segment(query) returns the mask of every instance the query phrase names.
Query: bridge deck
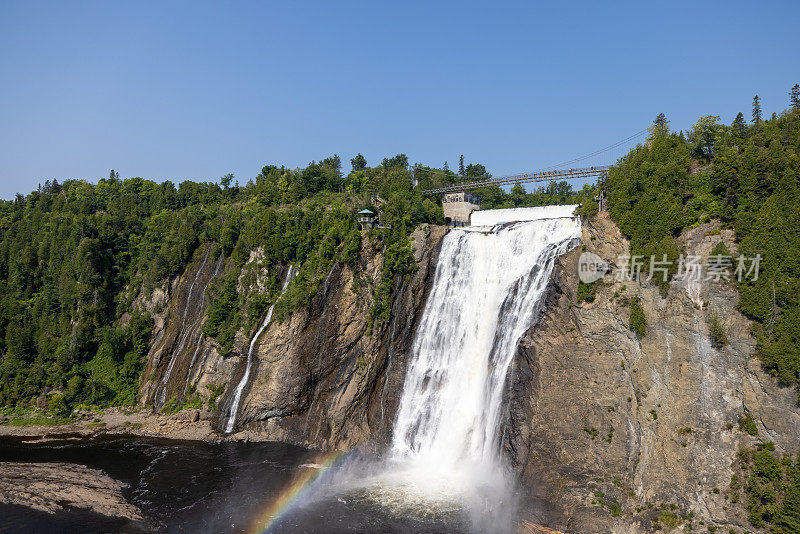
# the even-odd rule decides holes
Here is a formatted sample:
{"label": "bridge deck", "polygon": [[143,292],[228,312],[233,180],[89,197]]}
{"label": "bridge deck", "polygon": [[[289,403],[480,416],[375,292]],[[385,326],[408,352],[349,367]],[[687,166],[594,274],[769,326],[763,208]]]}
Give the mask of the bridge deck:
{"label": "bridge deck", "polygon": [[563,179],[585,178],[597,176],[607,173],[610,166],[595,166],[584,168],[577,168],[536,172],[507,176],[485,180],[469,182],[465,182],[424,190],[423,193],[428,194],[434,194],[461,191],[488,186],[514,184],[519,183],[542,182]]}

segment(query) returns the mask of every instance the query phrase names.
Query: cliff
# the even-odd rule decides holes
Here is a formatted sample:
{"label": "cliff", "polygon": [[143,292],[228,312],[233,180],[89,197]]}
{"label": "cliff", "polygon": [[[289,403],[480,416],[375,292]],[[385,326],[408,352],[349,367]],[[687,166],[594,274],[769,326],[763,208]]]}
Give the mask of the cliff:
{"label": "cliff", "polygon": [[[540,319],[523,337],[507,380],[502,446],[519,477],[527,519],[567,532],[643,532],[702,524],[752,531],[743,502],[731,502],[731,484],[739,448],[772,441],[778,453],[796,454],[800,448],[800,414],[793,389],[780,386],[752,355],[755,347],[748,320],[737,311],[737,290],[731,282],[673,282],[663,298],[654,282],[619,280],[610,275],[598,285],[595,301],[577,303],[579,248],[559,259]],[[290,314],[283,322],[274,321],[257,341],[251,375],[240,405],[234,439],[272,439],[324,449],[345,448],[368,443],[380,449],[389,439],[404,378],[409,350],[433,275],[444,228],[422,225],[413,235],[416,270],[410,278],[395,280],[390,322],[370,328],[371,287],[380,279],[383,257],[379,244],[365,240],[357,268],[337,263],[306,307]],[[218,261],[199,253],[183,277],[154,292],[146,304],[156,313],[156,332],[141,390],[143,402],[159,405],[159,396],[181,399],[192,390],[216,409],[201,416],[220,428],[218,419],[245,369],[247,346],[254,332],[239,331],[234,354],[223,358],[215,341],[199,337],[205,303],[202,288],[222,270]],[[612,261],[628,252],[628,242],[605,213],[584,222],[582,240],[584,249]],[[734,234],[709,222],[685,232],[680,238],[685,254],[706,257],[720,240],[735,252]],[[647,322],[647,334],[639,340],[629,328],[630,300],[639,296]],[[714,349],[708,328],[713,313],[721,317],[728,344]],[[744,413],[752,417],[758,432],[755,437],[741,430],[739,420]],[[257,287],[262,278],[256,253],[248,264]]]}
{"label": "cliff", "polygon": [[[739,446],[751,447],[761,439],[774,442],[778,452],[797,453],[800,448],[800,415],[794,389],[780,387],[774,378],[764,373],[753,353],[755,344],[748,320],[735,309],[739,297],[733,284],[705,281],[695,284],[674,281],[664,299],[654,283],[617,280],[609,274],[599,287],[594,302],[577,303],[578,261],[581,251],[576,249],[560,259],[541,320],[521,341],[515,363],[507,381],[508,407],[504,448],[520,476],[535,521],[569,532],[645,532],[658,525],[666,530],[693,522],[751,531],[743,503],[735,504],[727,499]],[[613,262],[628,251],[628,243],[610,219],[603,213],[584,224],[583,241],[586,250]],[[681,238],[685,254],[706,256],[721,239],[734,251],[733,233],[709,223],[684,232]],[[628,327],[629,299],[638,294],[647,320],[647,333],[640,341]],[[719,350],[712,347],[708,326],[712,312],[720,316],[729,342]],[[741,431],[737,421],[744,412],[752,415],[758,428],[757,438]]]}
{"label": "cliff", "polygon": [[[378,242],[364,240],[357,268],[342,264],[334,265],[308,306],[289,315],[284,322],[273,321],[256,343],[251,376],[244,390],[237,418],[237,438],[271,439],[321,448],[346,448],[372,439],[372,444],[381,444],[389,434],[405,374],[405,360],[435,266],[444,227],[421,225],[412,235],[416,270],[408,279],[396,279],[391,301],[392,313],[389,323],[371,325],[372,287],[378,284],[383,264],[383,253]],[[141,402],[161,411],[169,398],[181,402],[192,394],[214,403],[213,413],[203,414],[219,427],[220,410],[230,404],[233,390],[244,374],[248,345],[254,332],[239,331],[233,354],[224,358],[214,340],[200,336],[205,304],[204,288],[221,270],[219,265],[201,258],[168,288],[156,290],[144,305],[156,312],[156,328],[140,393]],[[254,254],[244,269],[253,271],[256,286],[265,275],[258,267],[258,254]]]}

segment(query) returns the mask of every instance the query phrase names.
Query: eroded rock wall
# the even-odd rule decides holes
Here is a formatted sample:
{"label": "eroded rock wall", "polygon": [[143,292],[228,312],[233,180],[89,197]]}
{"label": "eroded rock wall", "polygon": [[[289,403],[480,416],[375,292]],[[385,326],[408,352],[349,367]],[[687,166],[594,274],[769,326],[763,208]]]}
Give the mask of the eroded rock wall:
{"label": "eroded rock wall", "polygon": [[[749,322],[736,309],[738,295],[733,284],[704,281],[694,284],[673,282],[665,299],[660,296],[655,283],[624,281],[608,275],[594,302],[577,304],[577,265],[581,250],[575,250],[561,258],[541,321],[523,338],[508,384],[508,408],[504,446],[519,476],[535,520],[567,532],[651,532],[653,519],[665,509],[679,515],[694,513],[696,529],[699,522],[752,530],[742,504],[734,505],[724,498],[739,445],[752,445],[759,439],[773,441],[779,451],[794,453],[800,449],[800,417],[794,389],[780,387],[753,356],[754,344]],[[586,250],[613,261],[628,252],[628,243],[605,213],[584,224],[583,240]],[[734,251],[733,233],[708,223],[681,235],[685,254],[706,256],[721,239]],[[639,341],[629,328],[629,299],[639,295],[647,321],[647,334]],[[720,349],[712,348],[708,326],[711,312],[720,314],[729,342]],[[752,437],[739,430],[737,419],[746,410],[758,423],[759,437]]]}
{"label": "eroded rock wall", "polygon": [[[423,225],[412,234],[416,271],[407,279],[396,278],[391,303],[391,320],[385,324],[371,324],[372,290],[380,281],[384,258],[379,242],[365,239],[357,268],[336,263],[306,308],[293,312],[284,322],[273,321],[260,337],[253,353],[253,371],[243,394],[236,424],[237,437],[279,440],[319,448],[345,448],[368,441],[379,447],[388,439],[405,375],[405,361],[435,267],[445,227]],[[199,254],[184,274],[167,287],[153,293],[161,305],[153,306],[156,328],[140,393],[141,402],[160,410],[164,405],[158,398],[183,400],[190,385],[203,400],[214,399],[216,419],[244,373],[248,346],[254,332],[239,330],[232,355],[222,356],[214,340],[201,335],[206,302],[202,304],[192,285],[205,287],[223,269]],[[257,250],[244,267],[239,290],[262,290],[267,274],[261,266]],[[253,288],[243,288],[245,277]]]}
{"label": "eroded rock wall", "polygon": [[207,243],[196,252],[193,260],[182,275],[152,292],[147,300],[141,297],[135,304],[149,311],[154,316],[154,329],[151,347],[146,357],[146,365],[139,391],[139,399],[142,404],[151,404],[160,411],[170,399],[182,400],[191,381],[193,363],[203,356],[204,351],[213,350],[213,344],[208,342],[202,334],[202,325],[209,298],[207,290],[212,281],[223,272],[224,264],[223,257],[212,243]]}
{"label": "eroded rock wall", "polygon": [[422,308],[430,280],[434,273],[439,246],[446,229],[441,227],[423,226],[412,235],[417,270],[405,283],[398,278],[393,292],[391,321],[374,329],[370,327],[371,287],[379,282],[383,258],[379,251],[365,247],[357,274],[347,265],[336,264],[308,307],[293,313],[284,323],[273,323],[260,339],[255,356],[256,363],[239,412],[238,426],[278,440],[324,448],[343,448],[366,442],[370,437],[375,445],[385,441],[390,432],[405,374],[405,361]]}

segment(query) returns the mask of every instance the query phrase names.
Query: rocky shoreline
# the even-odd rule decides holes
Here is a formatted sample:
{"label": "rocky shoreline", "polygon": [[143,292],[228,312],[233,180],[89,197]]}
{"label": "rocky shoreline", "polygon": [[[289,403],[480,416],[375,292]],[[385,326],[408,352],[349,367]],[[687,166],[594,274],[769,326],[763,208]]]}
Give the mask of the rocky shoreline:
{"label": "rocky shoreline", "polygon": [[132,526],[142,530],[149,530],[150,526],[139,508],[126,501],[122,494],[125,484],[114,479],[99,470],[80,465],[67,463],[46,463],[0,462],[0,504],[7,505],[21,506],[49,514],[55,514],[76,509],[94,513],[103,516],[128,520]]}
{"label": "rocky shoreline", "polygon": [[12,436],[30,438],[31,443],[60,438],[66,435],[80,437],[91,437],[101,435],[129,435],[217,443],[225,441],[274,441],[267,436],[252,430],[244,430],[226,435],[214,427],[210,412],[188,409],[169,415],[159,414],[143,408],[139,409],[110,408],[102,411],[92,412],[80,412],[70,424],[16,426],[8,424],[0,424],[0,436]]}

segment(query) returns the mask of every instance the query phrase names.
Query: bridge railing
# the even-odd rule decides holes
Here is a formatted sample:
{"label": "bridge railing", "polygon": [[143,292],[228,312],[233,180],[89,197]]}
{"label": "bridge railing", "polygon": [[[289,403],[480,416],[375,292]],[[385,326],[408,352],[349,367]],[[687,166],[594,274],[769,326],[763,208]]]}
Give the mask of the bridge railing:
{"label": "bridge railing", "polygon": [[545,171],[541,171],[500,177],[498,178],[453,184],[431,189],[423,190],[424,194],[434,194],[461,191],[488,186],[499,185],[505,185],[513,183],[524,183],[550,181],[560,179],[567,179],[597,176],[604,174],[611,168],[607,165],[596,166]]}

